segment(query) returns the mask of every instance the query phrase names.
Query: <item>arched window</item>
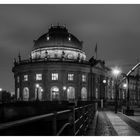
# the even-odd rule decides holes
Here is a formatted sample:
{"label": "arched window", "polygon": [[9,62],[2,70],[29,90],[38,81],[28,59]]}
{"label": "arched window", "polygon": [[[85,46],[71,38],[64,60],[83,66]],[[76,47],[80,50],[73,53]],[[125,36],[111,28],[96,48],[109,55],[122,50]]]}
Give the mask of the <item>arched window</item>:
{"label": "arched window", "polygon": [[75,100],[75,88],[70,86],[69,88],[68,86],[67,93],[67,100]]}
{"label": "arched window", "polygon": [[17,100],[19,100],[20,96],[20,90],[21,89],[17,88]]}
{"label": "arched window", "polygon": [[29,88],[28,87],[24,87],[23,92],[23,99],[24,101],[28,101],[29,99]]}
{"label": "arched window", "polygon": [[87,89],[84,87],[82,87],[81,92],[81,99],[84,101],[88,100],[87,99]]}
{"label": "arched window", "polygon": [[59,100],[60,96],[59,98],[59,88],[55,86],[54,85],[51,89],[51,100]]}
{"label": "arched window", "polygon": [[40,100],[41,102],[42,98],[43,90],[41,86],[39,86],[35,88],[35,100]]}

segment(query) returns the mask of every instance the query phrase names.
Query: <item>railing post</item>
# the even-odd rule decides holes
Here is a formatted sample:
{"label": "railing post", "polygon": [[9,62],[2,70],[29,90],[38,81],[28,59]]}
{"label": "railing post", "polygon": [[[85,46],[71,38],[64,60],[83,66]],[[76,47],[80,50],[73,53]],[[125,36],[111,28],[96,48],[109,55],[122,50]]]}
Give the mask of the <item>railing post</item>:
{"label": "railing post", "polygon": [[54,112],[54,115],[52,125],[53,135],[56,136],[57,132],[57,112]]}
{"label": "railing post", "polygon": [[72,114],[69,118],[69,122],[71,123],[73,129],[72,130],[72,134],[74,137],[75,133],[75,106],[72,106],[71,110]]}

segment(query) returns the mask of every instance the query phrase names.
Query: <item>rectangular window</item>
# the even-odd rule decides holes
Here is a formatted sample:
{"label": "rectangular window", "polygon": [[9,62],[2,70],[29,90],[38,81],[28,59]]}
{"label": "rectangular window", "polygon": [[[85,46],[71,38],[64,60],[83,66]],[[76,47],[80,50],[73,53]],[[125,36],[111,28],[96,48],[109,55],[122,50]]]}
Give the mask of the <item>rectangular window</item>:
{"label": "rectangular window", "polygon": [[52,80],[58,80],[58,73],[52,73]]}
{"label": "rectangular window", "polygon": [[73,81],[74,79],[74,74],[68,74],[68,79],[69,81]]}
{"label": "rectangular window", "polygon": [[28,75],[24,75],[24,81],[28,81]]}
{"label": "rectangular window", "polygon": [[20,77],[18,75],[17,79],[17,83],[21,82],[20,81]]}
{"label": "rectangular window", "polygon": [[82,82],[86,82],[86,75],[82,75]]}
{"label": "rectangular window", "polygon": [[42,74],[36,74],[36,80],[42,80]]}

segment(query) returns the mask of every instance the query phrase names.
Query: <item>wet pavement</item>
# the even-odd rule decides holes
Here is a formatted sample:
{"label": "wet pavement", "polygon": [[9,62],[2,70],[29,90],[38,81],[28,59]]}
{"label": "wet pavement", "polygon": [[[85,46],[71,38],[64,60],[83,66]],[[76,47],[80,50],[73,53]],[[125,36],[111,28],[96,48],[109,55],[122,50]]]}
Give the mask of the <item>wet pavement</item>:
{"label": "wet pavement", "polygon": [[96,136],[116,136],[117,134],[114,129],[112,125],[107,117],[105,112],[103,111],[99,111],[98,116],[97,125],[95,133]]}
{"label": "wet pavement", "polygon": [[127,116],[119,112],[116,115],[114,112],[110,111],[99,111],[98,113],[96,129],[94,135],[92,129],[93,126],[91,124],[90,130],[88,134],[88,136],[119,136],[140,136],[140,124],[139,119],[140,116],[135,114],[137,116]]}

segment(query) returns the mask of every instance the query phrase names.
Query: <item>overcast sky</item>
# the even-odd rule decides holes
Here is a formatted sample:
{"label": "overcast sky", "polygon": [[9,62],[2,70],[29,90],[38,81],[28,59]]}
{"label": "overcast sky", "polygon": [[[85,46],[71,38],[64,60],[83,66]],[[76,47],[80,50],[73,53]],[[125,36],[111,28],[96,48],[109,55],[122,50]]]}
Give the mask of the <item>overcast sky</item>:
{"label": "overcast sky", "polygon": [[129,66],[129,64],[134,65],[139,57],[140,51],[140,5],[0,5],[0,87],[7,90],[12,91],[14,90],[14,77],[12,72],[13,62],[13,58],[17,56],[20,51],[22,58],[27,58],[33,46],[33,40],[38,38],[39,36],[48,31],[48,26],[51,24],[57,25],[58,21],[61,24],[66,24],[68,30],[78,38],[84,42],[84,50],[88,58],[94,55],[94,48],[97,41],[98,45],[98,58],[105,60],[108,66],[120,66],[123,71],[126,72],[133,66]]}

